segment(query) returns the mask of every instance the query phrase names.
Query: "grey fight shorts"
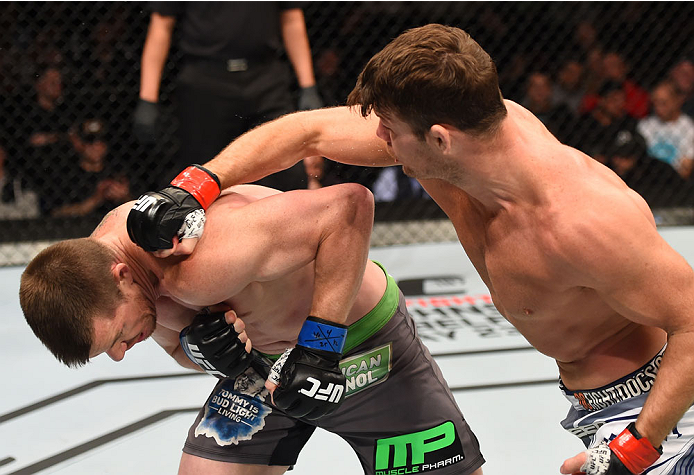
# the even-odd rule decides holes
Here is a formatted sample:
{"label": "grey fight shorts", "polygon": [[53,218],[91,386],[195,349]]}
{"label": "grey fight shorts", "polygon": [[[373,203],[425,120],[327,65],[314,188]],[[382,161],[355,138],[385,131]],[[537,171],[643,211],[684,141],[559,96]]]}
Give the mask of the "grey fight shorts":
{"label": "grey fight shorts", "polygon": [[351,326],[348,332],[347,345],[351,343],[349,333],[369,335],[363,342],[352,340],[354,346],[346,351],[340,365],[347,380],[346,399],[336,412],[312,423],[288,417],[271,408],[263,379],[251,368],[238,378],[219,381],[189,431],[183,452],[199,457],[231,463],[290,466],[296,463],[299,453],[317,426],[341,436],[355,451],[367,475],[387,475],[405,473],[425,473],[466,475],[478,469],[484,462],[477,439],[466,422],[436,363],[417,335],[413,319],[407,312],[403,296],[390,276],[388,289],[379,305],[366,316]]}

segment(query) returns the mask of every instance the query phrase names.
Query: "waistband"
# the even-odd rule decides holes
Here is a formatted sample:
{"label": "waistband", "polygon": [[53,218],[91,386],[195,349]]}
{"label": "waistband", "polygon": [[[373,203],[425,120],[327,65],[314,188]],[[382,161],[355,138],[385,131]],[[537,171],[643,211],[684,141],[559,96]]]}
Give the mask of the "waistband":
{"label": "waistband", "polygon": [[[397,310],[399,303],[399,290],[396,282],[393,277],[388,274],[384,266],[380,263],[376,261],[372,261],[382,269],[387,278],[387,287],[382,297],[373,309],[360,319],[349,326],[343,350],[343,354],[347,353],[351,350],[367,340],[387,324]],[[264,354],[273,361],[279,358],[280,354]]]}
{"label": "waistband", "polygon": [[649,392],[655,380],[666,346],[664,346],[651,360],[633,372],[608,385],[596,389],[582,390],[569,390],[560,379],[560,388],[575,410],[584,411],[597,411],[623,401]]}

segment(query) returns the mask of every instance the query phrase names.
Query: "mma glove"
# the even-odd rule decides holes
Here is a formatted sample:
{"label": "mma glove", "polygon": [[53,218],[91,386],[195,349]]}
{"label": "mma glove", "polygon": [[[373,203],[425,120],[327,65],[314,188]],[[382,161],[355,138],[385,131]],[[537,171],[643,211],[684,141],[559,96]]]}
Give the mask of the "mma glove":
{"label": "mma glove", "polygon": [[323,102],[319,94],[316,85],[308,87],[301,88],[299,95],[298,104],[298,110],[304,110],[319,109],[323,107]]}
{"label": "mma glove", "polygon": [[245,350],[245,343],[241,342],[233,326],[227,323],[223,312],[210,313],[204,312],[196,315],[191,324],[182,330],[179,335],[180,343],[188,358],[202,368],[206,372],[219,378],[229,377],[234,378],[241,374],[252,364],[253,356]]}
{"label": "mma glove", "polygon": [[159,115],[159,108],[157,103],[148,101],[140,98],[135,110],[133,120],[133,133],[139,142],[143,144],[151,144],[155,142],[157,137],[157,126]]}
{"label": "mma glove", "polygon": [[316,420],[335,411],[345,399],[346,380],[339,366],[347,330],[347,326],[310,316],[305,322],[299,334],[297,345],[283,354],[270,371],[269,380],[278,385],[273,394],[273,402],[276,407],[291,417]]}
{"label": "mma glove", "polygon": [[221,190],[220,182],[216,175],[199,165],[193,165],[188,167],[175,178],[169,186],[157,192],[148,192],[140,196],[130,211],[127,220],[127,231],[131,240],[148,252],[172,248],[172,238],[177,235],[181,238],[194,238],[202,236],[205,220],[205,211],[219,195]]}
{"label": "mma glove", "polygon": [[589,475],[639,475],[659,459],[662,453],[662,448],[655,448],[648,439],[643,437],[637,432],[634,421],[614,439],[608,443],[603,443],[586,451],[588,455],[586,462],[581,467],[582,473]]}

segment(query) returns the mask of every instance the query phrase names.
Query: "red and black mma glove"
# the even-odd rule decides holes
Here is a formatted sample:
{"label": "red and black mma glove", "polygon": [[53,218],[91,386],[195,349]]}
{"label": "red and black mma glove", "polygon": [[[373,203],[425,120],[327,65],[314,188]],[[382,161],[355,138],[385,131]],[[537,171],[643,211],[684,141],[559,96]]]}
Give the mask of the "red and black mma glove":
{"label": "red and black mma glove", "polygon": [[205,221],[205,211],[221,192],[221,185],[217,176],[200,165],[191,165],[178,175],[169,186],[157,192],[147,192],[140,196],[130,211],[127,220],[128,235],[133,242],[148,252],[172,248],[173,237],[186,238],[201,237]]}
{"label": "red and black mma glove", "polygon": [[643,437],[637,432],[634,421],[608,444],[604,443],[592,448],[587,451],[588,455],[586,462],[582,465],[579,474],[594,475],[639,475],[659,459],[662,453],[662,448],[655,448],[648,439]]}
{"label": "red and black mma glove", "polygon": [[346,379],[340,369],[339,364],[347,333],[347,326],[309,316],[302,327],[295,347],[286,351],[277,361],[270,371],[269,380],[278,385],[273,394],[273,402],[276,407],[291,417],[316,420],[335,411],[345,399]]}
{"label": "red and black mma glove", "polygon": [[223,312],[210,313],[204,312],[196,315],[191,324],[181,331],[179,337],[181,345],[188,358],[202,368],[206,372],[219,378],[229,377],[234,378],[244,372],[252,364],[253,356],[244,349],[246,345],[239,340],[238,335],[233,326],[227,323]]}

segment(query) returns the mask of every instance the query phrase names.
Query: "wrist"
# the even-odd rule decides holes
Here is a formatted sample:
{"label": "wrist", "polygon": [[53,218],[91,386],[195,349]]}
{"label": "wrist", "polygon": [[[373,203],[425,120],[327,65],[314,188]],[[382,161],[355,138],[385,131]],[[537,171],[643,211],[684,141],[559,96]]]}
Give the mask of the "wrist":
{"label": "wrist", "polygon": [[658,460],[662,452],[662,448],[657,448],[646,438],[641,436],[636,429],[634,421],[614,439],[608,444],[609,448],[619,459],[629,471],[635,474],[640,474]]}
{"label": "wrist", "polygon": [[214,200],[218,197],[221,192],[221,185],[217,176],[210,171],[199,165],[191,165],[181,172],[171,183],[171,185],[184,190],[191,194],[205,210],[209,207]]}
{"label": "wrist", "polygon": [[347,334],[348,326],[338,323],[329,321],[313,316],[309,316],[304,323],[300,331],[297,342],[297,346],[301,346],[312,349],[341,354],[343,350]]}

